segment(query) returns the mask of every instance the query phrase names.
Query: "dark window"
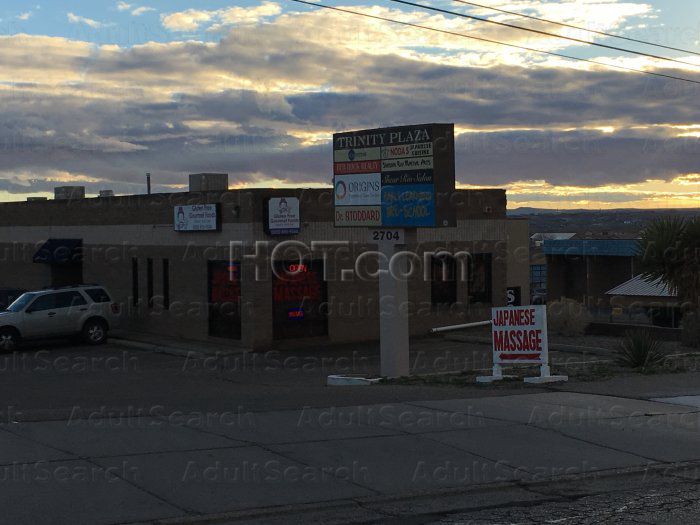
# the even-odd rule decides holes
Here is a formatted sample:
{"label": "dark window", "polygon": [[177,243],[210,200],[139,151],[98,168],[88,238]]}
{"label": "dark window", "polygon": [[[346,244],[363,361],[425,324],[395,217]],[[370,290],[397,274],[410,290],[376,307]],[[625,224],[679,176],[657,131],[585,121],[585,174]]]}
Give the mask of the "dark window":
{"label": "dark window", "polygon": [[61,292],[55,294],[55,308],[70,308],[70,307],[86,305],[87,302],[80,292],[76,291],[71,291],[67,292]]}
{"label": "dark window", "polygon": [[170,290],[169,259],[162,259],[162,282],[163,302],[163,306],[165,310],[169,309],[170,303]]}
{"label": "dark window", "polygon": [[536,289],[541,289],[546,290],[547,286],[547,265],[531,265],[531,288]]}
{"label": "dark window", "polygon": [[209,261],[208,266],[209,330],[210,336],[234,339],[241,339],[241,302],[240,263],[225,261]]}
{"label": "dark window", "polygon": [[68,308],[87,304],[87,303],[83,296],[78,291],[74,291],[70,292],[63,292],[46,294],[37,298],[28,309],[28,310],[33,312],[51,310],[51,309]]}
{"label": "dark window", "polygon": [[137,306],[139,301],[139,286],[138,263],[138,258],[132,258],[132,302],[133,306]]}
{"label": "dark window", "polygon": [[327,311],[328,302],[326,285],[322,260],[298,262],[276,262],[272,281],[273,301],[273,338],[278,339],[284,339],[323,336],[328,334]]}
{"label": "dark window", "polygon": [[111,302],[111,298],[105,290],[101,288],[94,288],[90,289],[86,289],[85,291],[87,294],[94,302],[99,303]]}
{"label": "dark window", "polygon": [[471,259],[468,285],[469,289],[470,302],[477,303],[492,303],[492,254],[474,254]]}
{"label": "dark window", "polygon": [[153,309],[154,299],[154,285],[153,278],[154,280],[153,265],[153,259],[149,258],[147,260],[147,289],[148,307]]}
{"label": "dark window", "polygon": [[35,300],[27,310],[32,312],[43,311],[47,310],[54,309],[56,304],[55,297],[56,294],[47,294],[39,297]]}
{"label": "dark window", "polygon": [[451,305],[457,302],[456,262],[453,256],[445,254],[446,255],[433,256],[431,260],[431,301],[433,305],[439,305],[444,304]]}

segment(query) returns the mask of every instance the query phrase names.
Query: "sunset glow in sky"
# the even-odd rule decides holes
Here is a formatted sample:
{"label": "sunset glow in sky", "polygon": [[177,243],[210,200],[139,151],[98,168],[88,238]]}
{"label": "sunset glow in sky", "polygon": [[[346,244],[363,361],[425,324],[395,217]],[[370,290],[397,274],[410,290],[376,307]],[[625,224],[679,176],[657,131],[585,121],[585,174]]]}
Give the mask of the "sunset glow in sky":
{"label": "sunset glow in sky", "polygon": [[[33,4],[17,0],[3,0],[0,13],[0,201],[23,200],[30,195],[50,195],[57,184],[84,184],[91,195],[104,188],[120,193],[144,193],[144,174],[151,171],[156,191],[181,191],[190,172],[229,172],[232,187],[330,185],[332,159],[330,137],[335,131],[429,122],[456,123],[457,180],[460,187],[507,187],[510,207],[579,208],[645,208],[696,207],[700,202],[700,85],[642,75],[305,6],[287,1],[55,1]],[[390,2],[331,1],[327,4],[452,31],[700,81],[700,56],[641,45],[542,24],[442,0],[432,0],[424,4],[676,58],[699,66],[673,64],[435,13]],[[572,0],[568,1],[480,0],[484,4],[694,51],[700,53],[700,3],[690,0],[658,1]]]}

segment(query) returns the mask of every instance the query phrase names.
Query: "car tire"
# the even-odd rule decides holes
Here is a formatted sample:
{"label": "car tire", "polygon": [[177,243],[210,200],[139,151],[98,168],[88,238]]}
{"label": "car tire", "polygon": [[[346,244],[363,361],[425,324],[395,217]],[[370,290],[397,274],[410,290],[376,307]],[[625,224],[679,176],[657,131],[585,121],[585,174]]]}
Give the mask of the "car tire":
{"label": "car tire", "polygon": [[90,345],[97,345],[104,344],[107,340],[107,326],[104,321],[97,319],[91,319],[86,322],[82,331],[82,338],[84,342]]}
{"label": "car tire", "polygon": [[17,347],[19,343],[20,339],[19,334],[15,330],[9,329],[2,329],[0,332],[0,353],[6,352],[10,352],[14,351]]}

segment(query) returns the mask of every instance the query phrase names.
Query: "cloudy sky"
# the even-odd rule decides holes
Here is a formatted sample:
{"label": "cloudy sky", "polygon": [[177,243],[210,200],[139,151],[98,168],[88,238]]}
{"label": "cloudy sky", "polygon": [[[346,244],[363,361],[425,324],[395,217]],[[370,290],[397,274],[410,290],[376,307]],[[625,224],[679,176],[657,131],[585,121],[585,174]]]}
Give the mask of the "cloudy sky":
{"label": "cloudy sky", "polygon": [[[178,191],[184,187],[188,173],[206,171],[229,172],[232,186],[315,186],[329,184],[332,158],[330,138],[333,131],[428,122],[456,123],[457,177],[460,187],[508,187],[510,207],[529,206],[557,208],[690,207],[700,203],[700,85],[653,77],[300,5],[289,1],[158,0],[131,1],[79,0],[31,4],[24,0],[3,0],[0,4],[0,201],[22,200],[31,195],[48,195],[57,184],[86,184],[89,194],[107,188],[119,193],[143,193],[144,172],[151,172],[157,191]],[[700,1],[551,0],[480,0],[484,4],[700,52]],[[436,28],[700,81],[700,67],[658,61],[431,12],[390,2],[327,0],[332,5]],[[590,39],[589,33],[553,27],[442,0],[424,0],[424,4]],[[642,50],[700,64],[700,56],[597,36],[597,42]]]}

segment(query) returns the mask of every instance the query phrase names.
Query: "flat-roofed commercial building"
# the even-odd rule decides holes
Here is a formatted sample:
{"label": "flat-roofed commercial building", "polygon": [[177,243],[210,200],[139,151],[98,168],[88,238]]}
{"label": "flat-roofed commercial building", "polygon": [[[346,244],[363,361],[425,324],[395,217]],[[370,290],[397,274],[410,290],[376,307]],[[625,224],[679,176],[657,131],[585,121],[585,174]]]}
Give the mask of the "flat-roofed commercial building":
{"label": "flat-roofed commercial building", "polygon": [[[84,282],[103,284],[123,306],[122,328],[196,340],[228,341],[238,347],[261,349],[316,342],[339,343],[378,339],[379,332],[378,261],[366,228],[335,228],[332,189],[249,189],[6,203],[0,204],[0,287],[31,289]],[[407,229],[405,250],[413,252],[409,291],[411,334],[424,334],[431,327],[487,318],[489,306],[505,304],[509,288],[518,289],[520,298],[529,298],[527,221],[506,218],[506,197],[504,189],[454,191],[452,196],[457,218],[457,227]]]}

